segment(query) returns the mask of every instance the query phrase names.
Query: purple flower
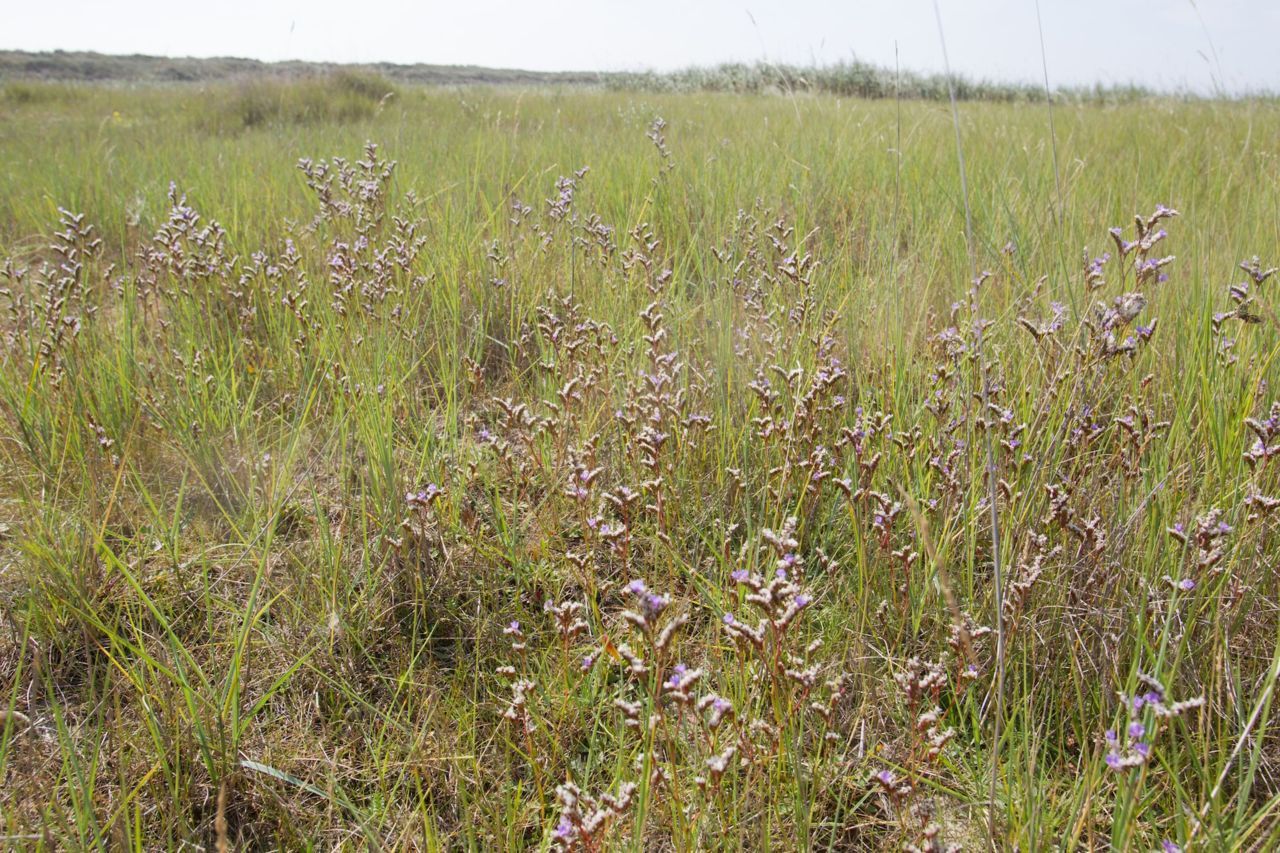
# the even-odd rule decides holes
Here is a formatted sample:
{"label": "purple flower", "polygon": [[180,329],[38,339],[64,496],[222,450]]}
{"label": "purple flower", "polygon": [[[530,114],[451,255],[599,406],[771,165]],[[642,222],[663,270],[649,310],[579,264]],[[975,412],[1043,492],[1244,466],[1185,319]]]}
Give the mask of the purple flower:
{"label": "purple flower", "polygon": [[651,618],[655,618],[661,614],[669,604],[669,600],[666,596],[655,594],[649,594],[643,598],[643,607],[646,617]]}
{"label": "purple flower", "polygon": [[738,583],[745,583],[749,576],[749,573],[744,569],[737,569],[732,572],[731,575],[732,580]]}
{"label": "purple flower", "polygon": [[1133,748],[1136,753],[1144,759],[1148,758],[1150,756],[1151,748],[1150,744],[1144,741],[1140,741],[1134,745]]}
{"label": "purple flower", "polygon": [[1166,839],[1162,841],[1162,853],[1182,853],[1182,848],[1171,840]]}
{"label": "purple flower", "polygon": [[1191,578],[1184,578],[1179,584],[1179,588],[1184,591],[1190,591],[1194,589],[1197,583]]}
{"label": "purple flower", "polygon": [[732,612],[726,612],[723,617],[723,623],[726,625],[731,625],[735,624],[735,618]]}
{"label": "purple flower", "polygon": [[787,573],[785,569],[781,567],[776,570],[776,577],[780,580],[787,580]]}
{"label": "purple flower", "polygon": [[1113,751],[1108,753],[1105,760],[1110,769],[1117,770],[1121,769],[1121,756],[1116,752]]}
{"label": "purple flower", "polygon": [[1115,744],[1118,739],[1116,731],[1114,729],[1110,729],[1105,732],[1105,738],[1107,742],[1111,744]]}
{"label": "purple flower", "polygon": [[795,603],[798,608],[803,608],[808,606],[812,602],[812,598],[808,595],[804,594],[796,595]]}
{"label": "purple flower", "polygon": [[443,490],[436,484],[432,483],[427,485],[424,489],[416,492],[411,491],[406,494],[405,499],[407,503],[414,505],[425,506],[438,498],[443,494]]}
{"label": "purple flower", "polygon": [[566,818],[562,818],[553,833],[555,837],[566,840],[572,837],[573,833],[573,827]]}
{"label": "purple flower", "polygon": [[647,587],[644,581],[640,579],[635,579],[628,584],[627,589],[631,594],[638,596],[644,595],[647,591]]}
{"label": "purple flower", "polygon": [[1135,721],[1128,726],[1128,736],[1135,739],[1141,738],[1145,733],[1145,726],[1140,722]]}
{"label": "purple flower", "polygon": [[678,663],[673,668],[673,672],[667,682],[667,686],[673,689],[678,689],[681,685],[683,675],[686,673],[687,669],[686,665],[682,663]]}

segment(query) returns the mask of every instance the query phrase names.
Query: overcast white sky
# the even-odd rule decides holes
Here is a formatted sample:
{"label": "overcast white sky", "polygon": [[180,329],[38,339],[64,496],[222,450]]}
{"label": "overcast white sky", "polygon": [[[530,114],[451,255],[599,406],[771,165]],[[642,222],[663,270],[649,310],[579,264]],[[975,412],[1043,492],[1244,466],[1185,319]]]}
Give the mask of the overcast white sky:
{"label": "overcast white sky", "polygon": [[[546,70],[661,70],[726,61],[832,62],[853,57],[892,67],[896,40],[904,69],[934,71],[943,69],[932,0],[482,0],[222,0],[215,2],[134,0],[0,0],[0,48],[35,50],[57,49],[184,56],[231,56],[332,61],[466,64]],[[1054,85],[1135,82],[1162,88],[1210,91],[1220,63],[1222,83],[1230,92],[1280,88],[1280,0],[1040,0],[1049,73]],[[1042,73],[1035,0],[939,0],[952,67],[972,77],[1039,82]]]}

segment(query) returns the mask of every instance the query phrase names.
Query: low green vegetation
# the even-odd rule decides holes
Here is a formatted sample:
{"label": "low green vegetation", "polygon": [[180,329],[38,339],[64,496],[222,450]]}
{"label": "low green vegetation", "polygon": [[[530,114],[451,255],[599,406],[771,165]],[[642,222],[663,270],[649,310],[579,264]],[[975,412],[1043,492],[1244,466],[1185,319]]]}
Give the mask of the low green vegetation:
{"label": "low green vegetation", "polygon": [[[270,80],[283,83],[329,78],[378,77],[395,84],[440,86],[565,87],[654,92],[821,93],[850,97],[948,100],[951,88],[945,75],[887,69],[857,60],[822,66],[798,66],[766,62],[725,64],[672,71],[552,72],[465,66],[381,63],[350,65],[296,61],[270,62],[236,58],[177,58],[136,55],[124,56],[79,52],[36,53],[0,50],[0,80],[135,85],[173,84],[178,82],[219,83]],[[1044,101],[1044,88],[1030,84],[956,78],[954,88],[957,98],[999,102]],[[1055,97],[1076,101],[1121,102],[1150,96],[1150,92],[1134,84],[1059,89]]]}

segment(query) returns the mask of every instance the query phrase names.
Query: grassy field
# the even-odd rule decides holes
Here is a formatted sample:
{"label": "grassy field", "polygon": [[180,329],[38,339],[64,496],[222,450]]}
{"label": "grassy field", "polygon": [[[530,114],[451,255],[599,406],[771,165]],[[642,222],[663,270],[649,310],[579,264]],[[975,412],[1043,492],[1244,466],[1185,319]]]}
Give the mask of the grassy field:
{"label": "grassy field", "polygon": [[0,89],[0,296],[4,339],[0,381],[0,839],[16,848],[761,850],[946,849],[1271,849],[1280,843],[1280,735],[1270,723],[1280,660],[1280,374],[1272,265],[1280,262],[1280,103],[1142,100],[1118,105],[959,104],[971,242],[950,107],[944,102],[588,91],[393,88],[365,75],[141,90],[13,82]]}

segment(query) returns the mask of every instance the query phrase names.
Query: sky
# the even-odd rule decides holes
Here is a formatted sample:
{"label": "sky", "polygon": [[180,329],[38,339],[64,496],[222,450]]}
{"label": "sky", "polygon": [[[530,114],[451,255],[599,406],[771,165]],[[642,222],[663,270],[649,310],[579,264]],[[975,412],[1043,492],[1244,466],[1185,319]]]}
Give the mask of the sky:
{"label": "sky", "polygon": [[[449,0],[220,0],[216,2],[133,0],[64,0],[42,3],[0,0],[0,49],[71,50],[175,56],[235,56],[271,60],[461,64],[537,70],[665,70],[731,61],[820,64],[856,59],[893,68],[896,48],[902,69],[940,72],[944,65],[932,0]],[[1167,90],[1243,92],[1280,89],[1280,0],[1039,0],[1048,73],[1053,86],[1136,83]],[[1044,74],[1035,0],[938,0],[952,70],[973,78],[1042,83]]]}

